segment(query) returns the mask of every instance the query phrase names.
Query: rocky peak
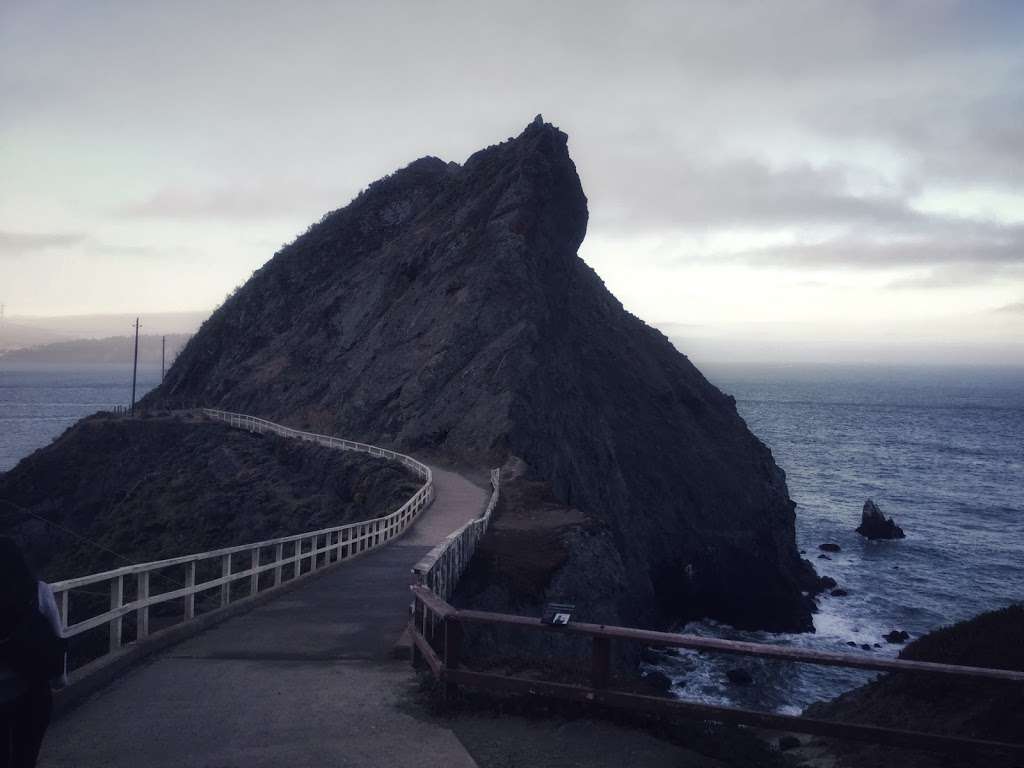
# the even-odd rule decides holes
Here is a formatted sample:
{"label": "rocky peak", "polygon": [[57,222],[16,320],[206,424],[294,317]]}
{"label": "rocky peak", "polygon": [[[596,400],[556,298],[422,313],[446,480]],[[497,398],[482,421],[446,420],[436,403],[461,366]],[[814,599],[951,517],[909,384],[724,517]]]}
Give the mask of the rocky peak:
{"label": "rocky peak", "polygon": [[[798,556],[784,474],[736,413],[733,401],[714,387],[661,334],[627,312],[576,252],[587,230],[587,203],[563,132],[538,116],[519,135],[475,153],[462,166],[427,157],[372,185],[348,206],[333,212],[269,261],[195,335],[145,405],[214,405],[478,468],[520,463],[526,512],[572,507],[558,518],[583,523],[544,528],[547,543],[567,551],[543,577],[548,593],[582,589],[588,578],[604,620],[653,625],[681,617],[708,615],[745,626],[787,630],[810,628],[810,605],[801,592],[814,587],[813,569]],[[504,606],[541,599],[546,593],[532,589],[529,595],[508,594]]]}

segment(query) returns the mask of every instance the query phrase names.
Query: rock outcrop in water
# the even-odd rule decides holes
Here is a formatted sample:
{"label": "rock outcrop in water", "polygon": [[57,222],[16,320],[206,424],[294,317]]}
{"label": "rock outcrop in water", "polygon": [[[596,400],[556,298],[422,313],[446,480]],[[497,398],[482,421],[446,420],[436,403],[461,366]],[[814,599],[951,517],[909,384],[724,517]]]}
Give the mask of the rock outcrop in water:
{"label": "rock outcrop in water", "polygon": [[426,156],[369,187],[345,208],[330,213],[268,262],[209,319],[183,350],[161,386],[143,401],[149,407],[207,405],[248,412],[290,424],[390,445],[411,453],[473,468],[506,467],[506,499],[460,599],[491,607],[531,611],[553,595],[568,596],[587,619],[649,625],[707,615],[742,626],[783,630],[811,630],[809,592],[817,587],[812,567],[796,552],[793,509],[782,470],[738,415],[733,400],[708,382],[665,336],[626,311],[577,253],[587,227],[587,203],[563,133],[539,117],[517,137],[478,152],[461,165]]}
{"label": "rock outcrop in water", "polygon": [[861,523],[855,531],[868,539],[883,540],[905,538],[905,534],[892,518],[886,518],[880,509],[872,499],[867,499],[863,507]]}

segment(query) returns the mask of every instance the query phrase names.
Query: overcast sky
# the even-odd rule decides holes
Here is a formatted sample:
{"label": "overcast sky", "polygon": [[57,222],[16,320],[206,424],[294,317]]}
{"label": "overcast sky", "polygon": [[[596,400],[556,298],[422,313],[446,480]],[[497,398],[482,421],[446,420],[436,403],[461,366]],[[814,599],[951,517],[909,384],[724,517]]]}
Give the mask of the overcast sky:
{"label": "overcast sky", "polygon": [[27,2],[0,3],[0,297],[10,315],[205,310],[326,211],[344,205],[366,184],[426,153],[461,162],[475,150],[518,133],[539,111],[566,132],[590,205],[590,226],[581,253],[630,310],[663,329],[699,361],[753,358],[1024,363],[1024,2],[925,2],[407,3]]}

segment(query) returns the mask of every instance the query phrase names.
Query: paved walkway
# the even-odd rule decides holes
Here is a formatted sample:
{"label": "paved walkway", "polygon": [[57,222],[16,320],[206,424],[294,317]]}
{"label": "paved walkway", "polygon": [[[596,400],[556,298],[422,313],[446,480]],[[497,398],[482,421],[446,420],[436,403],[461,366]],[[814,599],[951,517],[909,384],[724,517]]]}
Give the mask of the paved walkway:
{"label": "paved walkway", "polygon": [[408,661],[395,660],[391,655],[408,619],[410,569],[428,550],[465,521],[483,512],[487,493],[455,473],[434,469],[435,501],[410,531],[396,542],[340,566],[263,605],[185,641],[141,665],[53,724],[44,741],[41,767],[129,767],[259,768],[263,766],[361,766],[470,768],[476,764],[449,729],[408,715],[401,707],[415,683]]}

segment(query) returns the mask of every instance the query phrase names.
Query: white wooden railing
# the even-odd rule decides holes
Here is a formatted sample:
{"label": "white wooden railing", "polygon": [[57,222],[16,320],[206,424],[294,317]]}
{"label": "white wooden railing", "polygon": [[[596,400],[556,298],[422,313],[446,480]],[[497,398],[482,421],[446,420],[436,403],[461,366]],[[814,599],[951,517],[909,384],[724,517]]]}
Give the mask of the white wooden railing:
{"label": "white wooden railing", "polygon": [[460,578],[468,566],[477,546],[487,529],[500,493],[500,469],[492,469],[491,474],[492,491],[487,507],[481,516],[468,522],[448,536],[419,561],[413,569],[413,583],[429,588],[445,601],[449,600]]}
{"label": "white wooden railing", "polygon": [[[304,533],[135,565],[52,583],[67,638],[107,625],[109,629],[108,655],[123,648],[124,617],[135,613],[135,641],[150,636],[150,609],[156,605],[183,598],[185,623],[196,618],[196,595],[210,591],[217,607],[204,611],[204,615],[308,576],[327,565],[352,558],[376,548],[403,534],[433,498],[432,469],[408,456],[390,450],[358,442],[292,429],[256,417],[204,408],[203,414],[235,427],[262,434],[269,433],[312,442],[335,449],[362,452],[401,463],[425,481],[408,501],[386,516]],[[69,624],[69,598],[76,589],[97,596],[96,584],[109,594],[109,610]],[[245,596],[232,600],[232,583],[249,582]],[[212,571],[218,575],[199,582],[196,571]],[[163,572],[175,568],[180,574],[173,578]],[[260,576],[271,571],[272,576],[261,585]],[[156,592],[167,583],[174,588]],[[129,591],[134,593],[129,601],[125,599]]]}

